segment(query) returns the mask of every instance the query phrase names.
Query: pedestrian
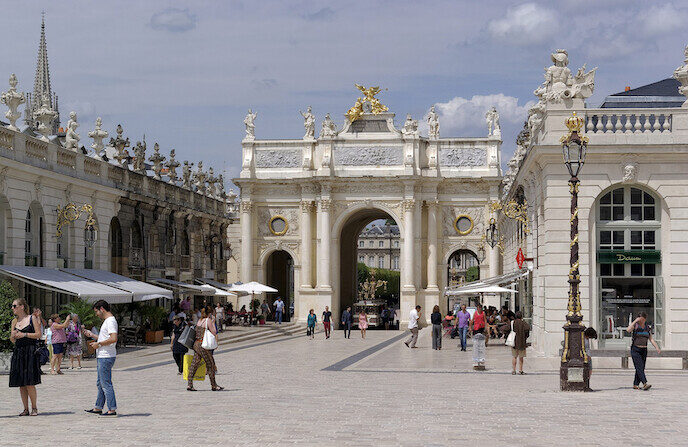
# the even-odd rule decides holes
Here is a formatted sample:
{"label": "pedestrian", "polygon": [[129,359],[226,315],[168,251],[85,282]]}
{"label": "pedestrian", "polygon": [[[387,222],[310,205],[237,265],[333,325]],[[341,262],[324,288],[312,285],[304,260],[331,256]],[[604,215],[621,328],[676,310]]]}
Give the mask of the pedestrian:
{"label": "pedestrian", "polygon": [[180,308],[181,306],[181,310],[187,314],[189,314],[192,308],[190,298],[188,295],[185,300],[181,301]]}
{"label": "pedestrian", "polygon": [[[12,310],[15,317],[11,322],[10,341],[15,345],[13,351],[10,363],[9,387],[18,387],[24,410],[18,416],[38,416],[36,385],[41,383],[40,362],[39,357],[36,352],[37,342],[41,337],[40,328],[40,320],[35,315],[31,315],[26,300],[19,298],[13,301]],[[32,405],[29,413],[29,398]]]}
{"label": "pedestrian", "polygon": [[590,352],[592,348],[591,345],[591,339],[597,339],[598,335],[595,329],[591,327],[587,327],[584,332],[584,344],[585,350],[589,358],[588,360],[589,364],[590,374],[592,374],[592,359],[590,356]]}
{"label": "pedestrian", "polygon": [[342,314],[341,319],[342,326],[344,331],[345,338],[350,338],[351,331],[351,327],[353,322],[353,318],[351,312],[351,308],[349,305]]}
{"label": "pedestrian", "polygon": [[396,326],[396,321],[395,323],[396,317],[396,312],[395,308],[391,307],[393,308],[389,308],[388,323],[388,324],[385,329],[389,329],[390,325],[393,329],[398,326]]}
{"label": "pedestrian", "polygon": [[[116,344],[118,336],[118,324],[115,318],[111,312],[109,303],[104,300],[99,300],[93,304],[93,309],[97,317],[104,320],[97,335],[91,331],[84,330],[84,334],[88,337],[97,341],[89,343],[91,347],[96,350],[97,368],[97,387],[98,391],[95,406],[91,409],[85,411],[96,415],[117,417],[117,407],[115,393],[112,381],[112,371],[116,358]],[[107,402],[108,411],[103,413],[103,408]]]}
{"label": "pedestrian", "polygon": [[196,339],[193,345],[194,356],[188,374],[188,378],[187,391],[197,391],[193,386],[193,379],[197,369],[200,365],[201,360],[205,361],[206,371],[209,377],[212,391],[220,391],[225,388],[217,385],[215,378],[216,367],[212,352],[202,347],[205,331],[210,331],[211,334],[216,336],[217,332],[214,322],[212,306],[207,306],[202,309],[202,317],[197,323],[195,329],[196,335]]}
{"label": "pedestrian", "polygon": [[381,323],[382,323],[386,331],[389,329],[389,310],[386,305],[387,304],[383,304],[380,314]]}
{"label": "pedestrian", "polygon": [[659,354],[661,350],[652,335],[652,328],[647,321],[647,314],[644,312],[640,312],[639,316],[629,324],[626,330],[632,333],[631,355],[635,369],[635,373],[633,389],[641,389],[639,384],[643,383],[642,390],[649,390],[652,386],[647,383],[645,372],[647,353],[647,344],[649,339]]}
{"label": "pedestrian", "polygon": [[432,332],[431,331],[432,341],[432,348],[435,350],[441,350],[442,340],[442,317],[439,306],[435,305],[431,314]]}
{"label": "pedestrian", "polygon": [[406,346],[412,348],[416,348],[416,344],[418,339],[418,321],[420,317],[421,306],[417,305],[415,308],[410,311],[408,328],[411,332],[411,336],[408,340],[404,342]]}
{"label": "pedestrian", "polygon": [[80,322],[77,314],[72,314],[72,318],[67,328],[66,337],[67,343],[66,352],[70,359],[70,369],[74,370],[74,360],[78,360],[78,369],[82,369],[81,363],[81,359],[83,351]]}
{"label": "pedestrian", "polygon": [[270,307],[266,299],[264,299],[261,305],[261,310],[264,320],[267,321],[270,311]]}
{"label": "pedestrian", "polygon": [[65,329],[69,324],[71,317],[70,315],[67,316],[64,322],[61,322],[61,318],[59,314],[54,314],[50,317],[53,321],[51,326],[52,334],[51,341],[53,348],[53,358],[51,364],[51,370],[50,374],[63,374],[61,370],[61,364],[65,350],[65,346],[67,341]]}
{"label": "pedestrian", "polygon": [[220,303],[218,302],[215,309],[215,313],[216,325],[218,332],[223,332],[224,318],[224,309]]}
{"label": "pedestrian", "polygon": [[527,339],[529,335],[530,327],[528,323],[523,320],[523,316],[521,311],[517,311],[515,314],[515,319],[513,322],[513,330],[515,334],[514,346],[512,348],[512,375],[516,375],[516,371],[517,359],[519,364],[519,374],[524,375],[523,366],[523,362],[526,355]]}
{"label": "pedestrian", "polygon": [[188,352],[188,348],[180,343],[178,340],[186,326],[181,315],[176,315],[173,320],[172,339],[171,337],[170,347],[172,351],[173,357],[178,368],[178,373],[179,375],[183,374],[183,361],[184,355]]}
{"label": "pedestrian", "polygon": [[311,339],[315,339],[314,338],[315,327],[317,322],[317,317],[314,311],[314,309],[310,309],[307,319],[307,337],[308,335]]}
{"label": "pedestrian", "polygon": [[368,320],[367,315],[363,309],[361,309],[358,316],[359,324],[359,329],[361,332],[362,338],[365,339],[366,332],[368,327]]}
{"label": "pedestrian", "polygon": [[283,323],[282,322],[285,305],[281,297],[278,297],[276,301],[272,304],[275,310],[275,321],[279,324]]}
{"label": "pedestrian", "polygon": [[326,339],[330,339],[331,327],[331,320],[332,314],[329,310],[329,306],[326,306],[324,311],[322,315],[323,319],[323,326],[326,338]]}
{"label": "pedestrian", "polygon": [[467,343],[467,334],[469,329],[469,325],[471,317],[469,312],[467,312],[465,304],[461,304],[460,309],[456,315],[456,325],[458,333],[460,337],[460,341],[461,351],[466,351]]}
{"label": "pedestrian", "polygon": [[34,306],[33,311],[33,315],[37,317],[39,322],[40,322],[40,329],[42,335],[45,331],[46,327],[46,322],[42,315],[42,312],[40,308]]}
{"label": "pedestrian", "polygon": [[481,304],[477,304],[475,313],[473,315],[471,322],[472,334],[484,334],[485,330],[486,322],[486,317]]}

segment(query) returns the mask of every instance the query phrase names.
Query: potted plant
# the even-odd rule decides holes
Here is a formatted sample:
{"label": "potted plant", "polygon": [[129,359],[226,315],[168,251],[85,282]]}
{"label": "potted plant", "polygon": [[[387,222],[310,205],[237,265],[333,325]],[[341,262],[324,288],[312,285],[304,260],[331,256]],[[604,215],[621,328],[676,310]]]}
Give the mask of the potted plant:
{"label": "potted plant", "polygon": [[12,302],[18,298],[18,294],[8,281],[2,281],[0,284],[0,374],[8,374],[10,369],[10,363],[13,347],[13,345],[10,340],[11,327],[11,323],[14,318],[11,306]]}
{"label": "potted plant", "polygon": [[150,344],[161,343],[164,335],[164,331],[162,328],[162,324],[164,321],[167,313],[163,307],[149,305],[151,306],[143,306],[139,311],[144,322],[147,320],[150,326],[146,331],[145,336],[145,341]]}

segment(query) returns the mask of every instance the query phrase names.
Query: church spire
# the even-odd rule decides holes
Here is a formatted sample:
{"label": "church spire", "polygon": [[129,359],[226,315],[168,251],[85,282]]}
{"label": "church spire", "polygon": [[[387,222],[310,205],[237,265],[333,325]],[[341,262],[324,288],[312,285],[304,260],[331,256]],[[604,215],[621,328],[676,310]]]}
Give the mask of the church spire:
{"label": "church spire", "polygon": [[26,109],[27,112],[26,121],[28,125],[35,127],[35,122],[33,118],[33,112],[41,107],[43,95],[47,95],[48,103],[49,107],[58,113],[53,123],[53,134],[57,133],[59,125],[59,111],[57,109],[57,96],[53,94],[51,86],[45,31],[45,11],[42,15],[41,30],[36,68],[33,92],[29,99]]}

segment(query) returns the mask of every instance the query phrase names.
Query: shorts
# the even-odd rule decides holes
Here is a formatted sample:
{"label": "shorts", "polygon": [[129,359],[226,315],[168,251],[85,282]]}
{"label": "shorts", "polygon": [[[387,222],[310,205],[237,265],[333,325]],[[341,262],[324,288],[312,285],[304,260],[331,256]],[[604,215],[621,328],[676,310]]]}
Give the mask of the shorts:
{"label": "shorts", "polygon": [[526,357],[526,349],[519,349],[521,350],[512,347],[511,349],[513,358],[522,357]]}
{"label": "shorts", "polygon": [[65,344],[63,343],[54,343],[52,344],[53,350],[53,355],[57,355],[62,354],[65,352]]}

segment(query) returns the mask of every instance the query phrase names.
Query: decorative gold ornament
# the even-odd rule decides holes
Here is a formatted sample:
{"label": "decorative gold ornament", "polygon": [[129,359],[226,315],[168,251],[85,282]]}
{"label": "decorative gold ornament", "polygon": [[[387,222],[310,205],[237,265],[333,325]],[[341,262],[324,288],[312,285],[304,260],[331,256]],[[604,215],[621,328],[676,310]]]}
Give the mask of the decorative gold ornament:
{"label": "decorative gold ornament", "polygon": [[[454,221],[454,228],[458,234],[462,236],[467,235],[471,233],[474,227],[474,223],[471,217],[465,214],[461,214],[456,217]],[[466,230],[462,231],[459,227],[459,220],[463,218],[467,219],[470,223],[470,227]]]}
{"label": "decorative gold ornament", "polygon": [[[269,229],[272,234],[277,236],[281,236],[285,234],[288,230],[288,223],[285,217],[280,215],[274,215],[270,220],[269,225]],[[280,230],[275,228],[275,222],[283,222],[284,228]]]}
{"label": "decorative gold ornament", "polygon": [[74,203],[69,203],[63,208],[57,207],[57,214],[56,237],[62,237],[62,227],[79,219],[82,213],[88,213],[86,220],[86,228],[90,227],[95,228],[96,224],[96,221],[93,215],[93,207],[89,204],[85,204],[78,208]]}
{"label": "decorative gold ornament", "polygon": [[524,200],[523,204],[520,204],[514,200],[511,200],[505,204],[498,201],[494,201],[490,205],[492,212],[502,211],[505,216],[510,219],[516,220],[523,223],[523,229],[525,234],[530,234],[529,223],[527,213],[527,202]]}
{"label": "decorative gold ornament", "polygon": [[363,107],[365,102],[369,102],[371,106],[371,113],[375,115],[388,111],[388,108],[380,102],[380,100],[374,97],[382,90],[379,86],[376,86],[367,88],[358,84],[354,85],[364,94],[363,98],[358,97],[353,107],[347,111],[346,116],[351,123],[360,118],[365,112]]}
{"label": "decorative gold ornament", "polygon": [[574,133],[579,137],[581,141],[586,144],[590,141],[587,137],[579,135],[584,128],[585,123],[585,119],[579,116],[577,116],[575,110],[570,117],[565,120],[565,124],[569,131],[568,134],[561,137],[560,142],[564,143],[570,140],[570,139]]}

